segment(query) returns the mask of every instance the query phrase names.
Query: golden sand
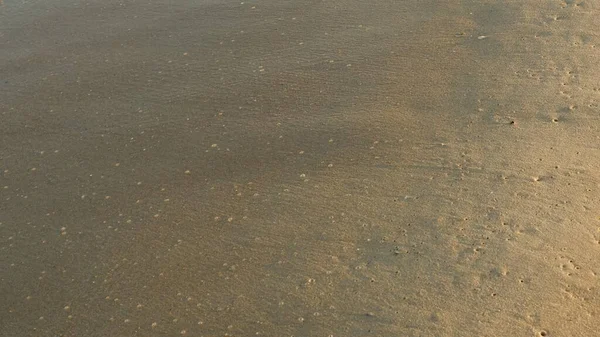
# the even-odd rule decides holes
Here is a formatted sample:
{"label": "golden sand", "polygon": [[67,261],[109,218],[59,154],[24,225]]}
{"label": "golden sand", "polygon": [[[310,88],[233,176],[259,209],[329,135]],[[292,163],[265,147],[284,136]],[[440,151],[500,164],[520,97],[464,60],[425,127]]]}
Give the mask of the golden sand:
{"label": "golden sand", "polygon": [[600,130],[599,5],[593,1],[395,1],[391,0],[261,1],[196,0],[102,1],[4,1],[0,10],[0,336],[596,336],[600,319]]}

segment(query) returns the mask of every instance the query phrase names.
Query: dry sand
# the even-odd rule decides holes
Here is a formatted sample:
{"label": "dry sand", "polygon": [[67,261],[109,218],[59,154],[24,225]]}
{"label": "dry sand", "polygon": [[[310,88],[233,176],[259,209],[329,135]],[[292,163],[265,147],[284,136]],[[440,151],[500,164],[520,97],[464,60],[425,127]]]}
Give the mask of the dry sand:
{"label": "dry sand", "polygon": [[600,5],[597,1],[349,0],[317,1],[268,0],[30,1],[6,0],[0,9],[0,336],[596,336],[600,319],[600,106]]}

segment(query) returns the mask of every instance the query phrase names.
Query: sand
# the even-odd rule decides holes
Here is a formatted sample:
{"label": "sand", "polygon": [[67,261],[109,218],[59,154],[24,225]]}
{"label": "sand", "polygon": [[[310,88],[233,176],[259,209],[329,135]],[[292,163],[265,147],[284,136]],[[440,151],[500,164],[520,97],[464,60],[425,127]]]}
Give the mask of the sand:
{"label": "sand", "polygon": [[600,322],[600,139],[600,34],[600,7],[595,1],[406,1],[176,0],[5,1],[0,11],[0,336],[595,336]]}

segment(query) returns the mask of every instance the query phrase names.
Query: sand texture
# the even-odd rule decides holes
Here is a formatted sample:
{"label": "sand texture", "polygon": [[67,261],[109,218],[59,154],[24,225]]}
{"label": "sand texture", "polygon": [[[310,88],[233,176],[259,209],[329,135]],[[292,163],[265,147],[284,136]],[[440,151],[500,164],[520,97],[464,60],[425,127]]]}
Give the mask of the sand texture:
{"label": "sand texture", "polygon": [[597,336],[600,311],[600,2],[589,0],[508,1],[474,0],[248,0],[89,0],[5,0],[0,5],[0,337],[16,336],[203,336],[346,337]]}

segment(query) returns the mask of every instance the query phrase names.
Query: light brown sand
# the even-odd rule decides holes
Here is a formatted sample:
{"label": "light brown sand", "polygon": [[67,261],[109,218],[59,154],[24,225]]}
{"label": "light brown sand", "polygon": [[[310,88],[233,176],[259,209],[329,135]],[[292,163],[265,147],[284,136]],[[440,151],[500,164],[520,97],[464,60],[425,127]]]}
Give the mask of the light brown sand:
{"label": "light brown sand", "polygon": [[596,336],[600,319],[600,132],[599,128],[600,74],[600,7],[596,1],[429,1],[297,1],[161,0],[139,1],[6,1],[0,9],[0,336],[558,336]]}

